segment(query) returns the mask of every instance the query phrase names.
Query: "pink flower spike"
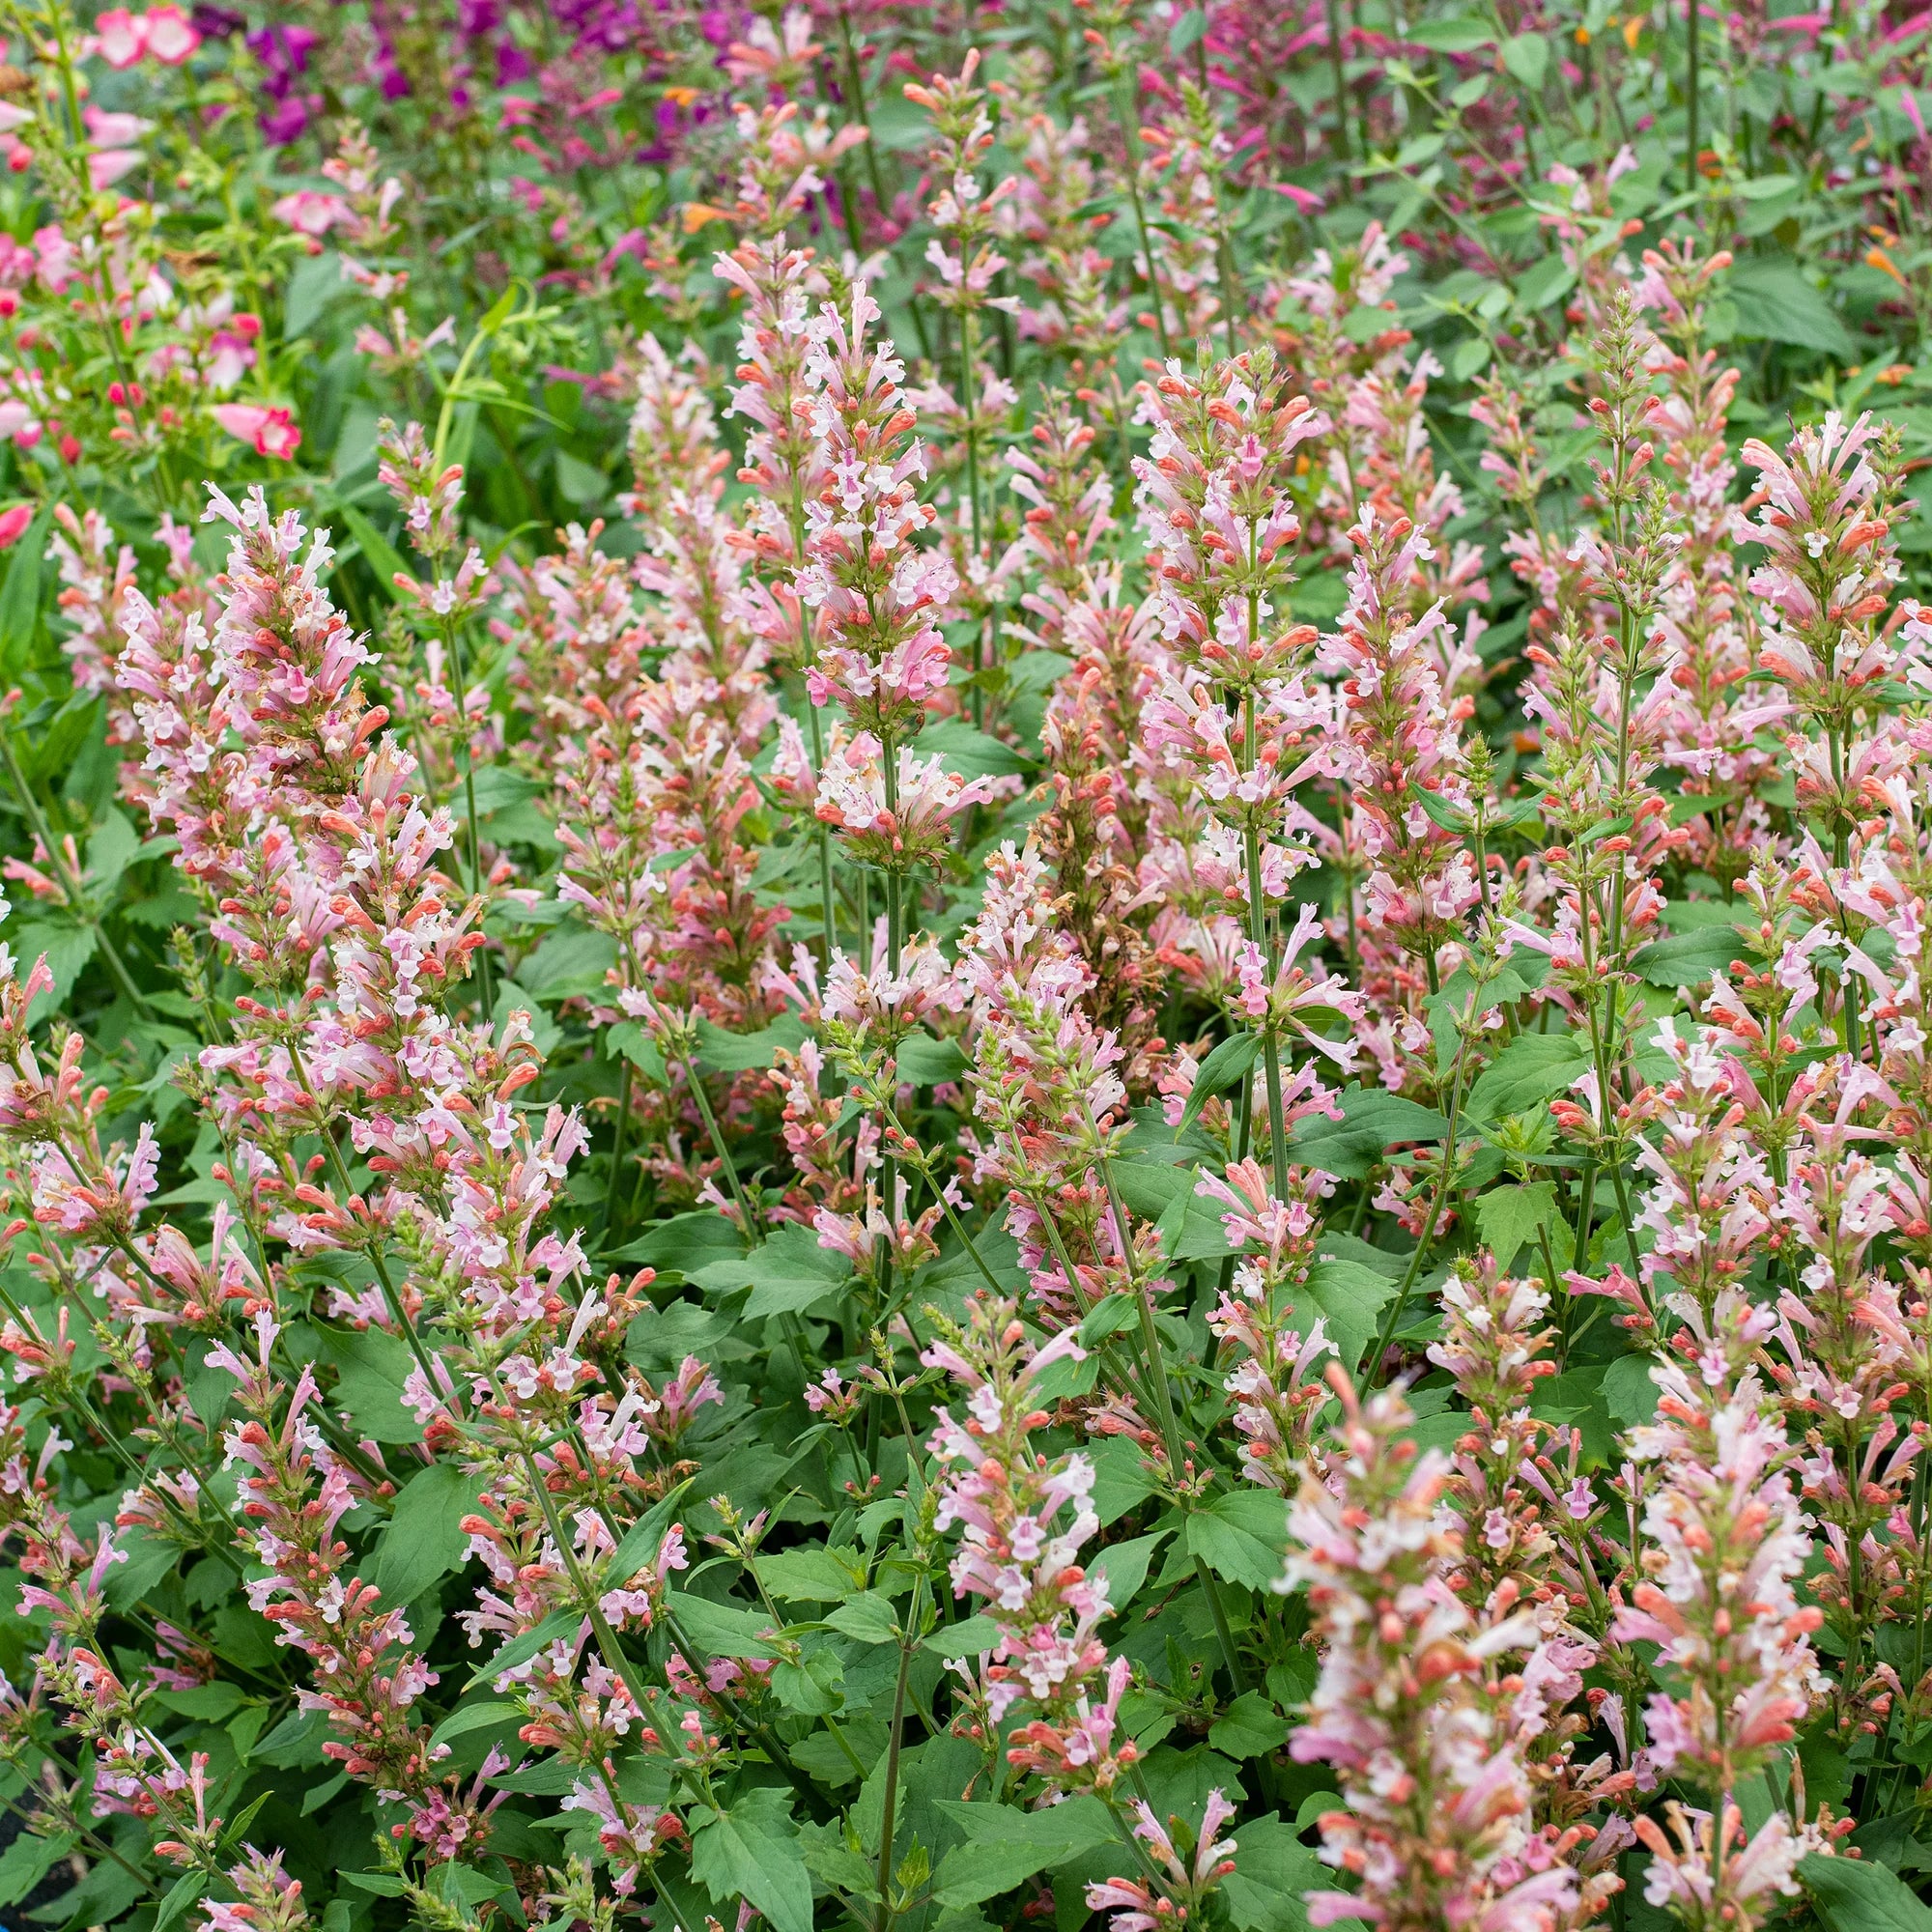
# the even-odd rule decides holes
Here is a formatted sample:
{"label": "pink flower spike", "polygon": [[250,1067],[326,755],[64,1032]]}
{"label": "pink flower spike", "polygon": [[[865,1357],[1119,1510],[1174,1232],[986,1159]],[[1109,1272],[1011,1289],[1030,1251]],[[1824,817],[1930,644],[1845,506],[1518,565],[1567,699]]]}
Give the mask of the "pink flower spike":
{"label": "pink flower spike", "polygon": [[35,506],[30,502],[23,502],[0,514],[0,551],[8,548],[17,541],[30,526],[35,514]]}

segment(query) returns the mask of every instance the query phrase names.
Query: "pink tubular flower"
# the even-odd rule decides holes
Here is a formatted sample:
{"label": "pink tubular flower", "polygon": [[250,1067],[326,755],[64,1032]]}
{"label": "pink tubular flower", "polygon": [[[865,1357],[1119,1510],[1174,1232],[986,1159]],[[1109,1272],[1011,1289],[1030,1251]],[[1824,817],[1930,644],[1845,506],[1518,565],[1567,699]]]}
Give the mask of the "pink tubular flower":
{"label": "pink tubular flower", "polygon": [[139,14],[122,7],[103,11],[95,21],[94,45],[110,67],[125,70],[149,57],[168,66],[178,66],[187,60],[201,44],[201,35],[186,12],[169,0]]}
{"label": "pink tubular flower", "polygon": [[226,433],[253,447],[257,454],[284,460],[293,456],[302,439],[289,409],[252,404],[226,404],[214,406],[210,412]]}

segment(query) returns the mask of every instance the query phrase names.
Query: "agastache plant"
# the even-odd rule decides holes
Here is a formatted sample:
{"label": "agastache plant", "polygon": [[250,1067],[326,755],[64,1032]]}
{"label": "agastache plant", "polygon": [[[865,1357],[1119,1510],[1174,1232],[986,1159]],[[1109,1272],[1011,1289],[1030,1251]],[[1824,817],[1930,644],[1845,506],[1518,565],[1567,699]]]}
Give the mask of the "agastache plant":
{"label": "agastache plant", "polygon": [[0,1918],[104,1932],[1252,1932],[1356,1920],[1390,1932],[1904,1927],[1922,1918],[1932,1721],[1932,1024],[1922,962],[1932,889],[1932,635],[1922,522],[1932,286],[1924,21],[1867,6],[1788,14],[1330,4],[933,11],[870,1],[652,10],[597,0],[242,10],[0,5]]}

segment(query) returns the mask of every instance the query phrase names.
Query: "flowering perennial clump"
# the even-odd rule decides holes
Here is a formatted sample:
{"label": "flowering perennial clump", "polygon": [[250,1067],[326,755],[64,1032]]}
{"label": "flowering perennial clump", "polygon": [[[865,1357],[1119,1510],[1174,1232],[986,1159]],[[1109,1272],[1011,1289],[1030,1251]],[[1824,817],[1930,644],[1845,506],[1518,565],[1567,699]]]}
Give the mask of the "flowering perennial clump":
{"label": "flowering perennial clump", "polygon": [[1812,14],[1339,0],[940,7],[373,0],[318,8],[9,2],[0,31],[0,1918],[69,1932],[481,1932],[498,1926],[738,1932],[1255,1932],[1358,1921],[1390,1932],[1911,1926],[1932,1865],[1932,1023],[1921,962],[1932,899],[1932,248],[1926,16],[1857,0]]}

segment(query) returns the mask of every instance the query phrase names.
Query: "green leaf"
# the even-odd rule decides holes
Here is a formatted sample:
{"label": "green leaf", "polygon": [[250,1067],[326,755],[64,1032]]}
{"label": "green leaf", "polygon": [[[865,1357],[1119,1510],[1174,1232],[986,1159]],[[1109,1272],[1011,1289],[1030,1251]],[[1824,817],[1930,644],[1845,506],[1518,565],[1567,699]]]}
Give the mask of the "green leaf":
{"label": "green leaf", "polygon": [[407,1605],[447,1574],[462,1567],[469,1554],[469,1536],[461,1527],[462,1519],[474,1511],[479,1492],[478,1480],[454,1463],[438,1463],[417,1471],[397,1496],[391,1520],[381,1540],[368,1577],[391,1606]]}
{"label": "green leaf", "polygon": [[680,1630],[696,1649],[711,1657],[767,1660],[776,1656],[772,1646],[760,1634],[771,1627],[772,1620],[765,1613],[691,1595],[673,1593],[667,1597],[667,1607]]}
{"label": "green leaf", "polygon": [[1198,1118],[1208,1099],[1233,1086],[1251,1069],[1260,1052],[1262,1042],[1259,1034],[1247,1032],[1231,1036],[1217,1044],[1202,1064],[1184,1108],[1177,1133],[1177,1138]]}
{"label": "green leaf", "polygon": [[1475,1206],[1476,1220],[1484,1242],[1492,1250],[1498,1271],[1507,1272],[1520,1248],[1537,1243],[1539,1230],[1556,1223],[1555,1182],[1545,1179],[1521,1185],[1492,1188],[1479,1194]]}
{"label": "green leaf", "polygon": [[756,1558],[757,1577],[771,1597],[780,1602],[840,1603],[865,1586],[858,1549],[811,1545]]}
{"label": "green leaf", "polygon": [[1547,36],[1541,33],[1519,33],[1503,42],[1500,50],[1504,66],[1510,74],[1532,92],[1540,92],[1548,71],[1549,45]]}
{"label": "green leaf", "polygon": [[1304,1293],[1317,1312],[1326,1320],[1327,1330],[1350,1370],[1357,1366],[1378,1328],[1378,1313],[1394,1294],[1396,1284],[1388,1275],[1360,1262],[1324,1256],[1318,1259],[1307,1274]]}
{"label": "green leaf", "polygon": [[384,592],[392,598],[396,595],[394,580],[399,576],[412,578],[403,557],[361,510],[353,504],[345,502],[338,505],[335,513],[349,530]]}
{"label": "green leaf", "polygon": [[161,1901],[154,1924],[153,1932],[161,1932],[201,1896],[209,1881],[206,1871],[196,1869],[183,1874],[169,1889]]}
{"label": "green leaf", "polygon": [[660,1499],[625,1535],[614,1549],[603,1578],[603,1587],[607,1590],[627,1582],[648,1563],[655,1560],[664,1538],[677,1513],[679,1503],[695,1478],[685,1478]]}
{"label": "green leaf", "polygon": [[1292,1157],[1299,1164],[1316,1167],[1343,1179],[1364,1179],[1391,1149],[1404,1144],[1435,1142],[1445,1135],[1449,1124],[1441,1113],[1378,1088],[1355,1086],[1343,1090],[1337,1098],[1344,1118],[1339,1122],[1319,1117],[1299,1122],[1291,1137]]}
{"label": "green leaf", "polygon": [[1619,1356],[1606,1366],[1602,1386],[1603,1401],[1611,1418],[1627,1427],[1648,1425],[1655,1416],[1660,1392],[1651,1375],[1652,1357],[1641,1354]]}
{"label": "green leaf", "polygon": [[73,1833],[62,1833],[47,1838],[24,1830],[0,1857],[0,1905],[12,1905],[19,1902],[39,1885],[55,1863],[70,1853],[77,1840]]}
{"label": "green leaf", "polygon": [[392,1874],[377,1872],[344,1872],[339,1875],[346,1883],[377,1895],[396,1897],[404,1895],[407,1888],[404,1880]]}
{"label": "green leaf", "polygon": [[998,1641],[1003,1628],[997,1621],[983,1614],[977,1614],[958,1623],[941,1627],[924,1639],[923,1647],[947,1661],[977,1655],[992,1650]]}
{"label": "green leaf", "polygon": [[1568,1089],[1590,1067],[1586,1043],[1568,1032],[1556,1034],[1520,1033],[1508,1043],[1473,1084],[1464,1103],[1467,1113],[1480,1120],[1494,1121],[1537,1111]]}
{"label": "green leaf", "polygon": [[177,1714],[212,1722],[217,1722],[233,1714],[244,1700],[244,1694],[239,1686],[226,1681],[218,1681],[177,1690],[167,1690],[155,1693],[155,1701]]}
{"label": "green leaf", "polygon": [[1932,1912],[1894,1872],[1878,1862],[1812,1853],[1800,1861],[1797,1874],[1830,1932],[1932,1932]]}
{"label": "green leaf", "polygon": [[582,1611],[567,1608],[554,1612],[537,1625],[503,1646],[473,1673],[471,1682],[495,1679],[528,1662],[553,1642],[574,1639],[583,1620]]}
{"label": "green leaf", "polygon": [[1214,1723],[1208,1736],[1214,1748],[1238,1761],[1263,1756],[1278,1748],[1289,1735],[1290,1726],[1269,1702],[1257,1691],[1244,1691]]}
{"label": "green leaf", "polygon": [[652,1226],[646,1233],[610,1254],[609,1259],[694,1276],[711,1263],[742,1254],[742,1239],[734,1224],[724,1214],[708,1209],[680,1214]]}
{"label": "green leaf", "polygon": [[1704,984],[1716,974],[1728,974],[1734,961],[1744,956],[1745,950],[1738,930],[1727,923],[1675,934],[1646,945],[1632,955],[1631,964],[1648,983],[1667,987],[1687,987]]}
{"label": "green leaf", "polygon": [[1402,38],[1410,43],[1439,52],[1467,52],[1492,43],[1495,38],[1494,29],[1487,22],[1477,17],[1464,15],[1436,20],[1418,21],[1403,29]]}
{"label": "green leaf", "polygon": [[923,1034],[914,1034],[901,1042],[896,1056],[896,1074],[899,1081],[919,1087],[928,1087],[959,1080],[971,1064],[957,1040],[936,1038]]}
{"label": "green leaf", "polygon": [[93,927],[74,924],[64,920],[34,920],[10,932],[14,952],[28,968],[43,954],[54,982],[52,988],[36,996],[30,1018],[36,1024],[53,1010],[64,1009],[75,983],[97,950],[98,936]]}
{"label": "green leaf", "polygon": [[1142,1586],[1153,1554],[1169,1532],[1158,1530],[1149,1535],[1102,1548],[1094,1557],[1090,1567],[1105,1580],[1110,1603],[1116,1612],[1126,1609]]}
{"label": "green leaf", "polygon": [[444,1719],[432,1733],[431,1744],[435,1746],[480,1729],[515,1720],[521,1717],[521,1706],[507,1700],[495,1700],[461,1707]]}
{"label": "green leaf", "polygon": [[89,837],[87,844],[87,876],[97,897],[103,901],[111,895],[123,873],[140,851],[141,838],[129,819],[116,808],[110,808]]}
{"label": "green leaf", "polygon": [[559,493],[576,507],[584,508],[603,502],[611,493],[611,480],[602,469],[564,450],[558,450],[555,457],[555,477]]}
{"label": "green leaf", "polygon": [[742,1793],[728,1811],[714,1811],[696,1824],[691,1840],[691,1873],[721,1907],[733,1908],[747,1900],[769,1919],[776,1932],[812,1932],[812,1892],[794,1829],[779,1791],[763,1788]]}
{"label": "green leaf", "polygon": [[1217,1577],[1248,1588],[1266,1591],[1283,1574],[1287,1533],[1287,1504],[1277,1492],[1246,1490],[1223,1494],[1187,1517],[1187,1552],[1203,1559]]}
{"label": "green leaf", "polygon": [[1082,1796],[1036,1812],[986,1801],[939,1800],[935,1807],[964,1834],[964,1850],[1036,1846],[1058,1848],[1058,1857],[1070,1858],[1112,1841],[1114,1827],[1100,1800]]}
{"label": "green leaf", "polygon": [[697,1029],[697,1055],[700,1065],[708,1070],[731,1073],[771,1068],[781,1049],[796,1052],[806,1039],[806,1029],[794,1015],[784,1014],[757,1033],[732,1034],[700,1019]]}
{"label": "green leaf", "polygon": [[423,1439],[422,1427],[403,1402],[403,1387],[415,1363],[406,1341],[386,1330],[373,1326],[364,1330],[319,1329],[323,1359],[337,1370],[338,1379],[332,1398],[364,1433],[380,1443],[417,1443]]}
{"label": "green leaf", "polygon": [[949,768],[966,778],[1022,775],[1031,768],[1030,762],[1020,752],[959,719],[947,719],[926,727],[921,734],[916,749],[922,757],[939,753]]}
{"label": "green leaf", "polygon": [[1790,256],[1755,257],[1735,264],[1724,285],[1736,312],[1739,334],[1806,348],[1845,360],[1857,359],[1857,344],[1834,310]]}
{"label": "green leaf", "polygon": [[[1298,1842],[1297,1829],[1272,1814],[1242,1822],[1238,1828],[1236,1870],[1222,1882],[1222,1893],[1236,1932],[1302,1932],[1308,1923],[1305,1900],[1308,1891],[1321,1889],[1332,1884],[1332,1876],[1314,1850]],[[1339,1808],[1337,1801],[1325,1797],[1321,1809]]]}
{"label": "green leaf", "polygon": [[877,1592],[866,1591],[855,1595],[833,1610],[825,1620],[833,1629],[863,1643],[876,1645],[896,1642],[900,1634],[896,1615],[890,1600]]}
{"label": "green leaf", "polygon": [[1202,8],[1192,7],[1177,16],[1169,31],[1168,41],[1171,56],[1178,60],[1194,46],[1206,34],[1208,22],[1207,14]]}
{"label": "green leaf", "polygon": [[33,648],[41,618],[43,564],[46,551],[51,508],[42,508],[18,543],[0,590],[0,660],[10,683],[25,664]]}
{"label": "green leaf", "polygon": [[742,1313],[747,1320],[758,1320],[775,1314],[802,1312],[838,1295],[851,1272],[847,1258],[820,1246],[812,1230],[788,1223],[753,1251],[708,1264],[691,1278],[707,1291],[729,1293],[748,1287],[753,1291]]}
{"label": "green leaf", "polygon": [[1105,1295],[1094,1305],[1080,1324],[1079,1340],[1082,1347],[1091,1350],[1116,1334],[1134,1325],[1139,1318],[1139,1303],[1135,1296],[1125,1292],[1117,1292]]}

